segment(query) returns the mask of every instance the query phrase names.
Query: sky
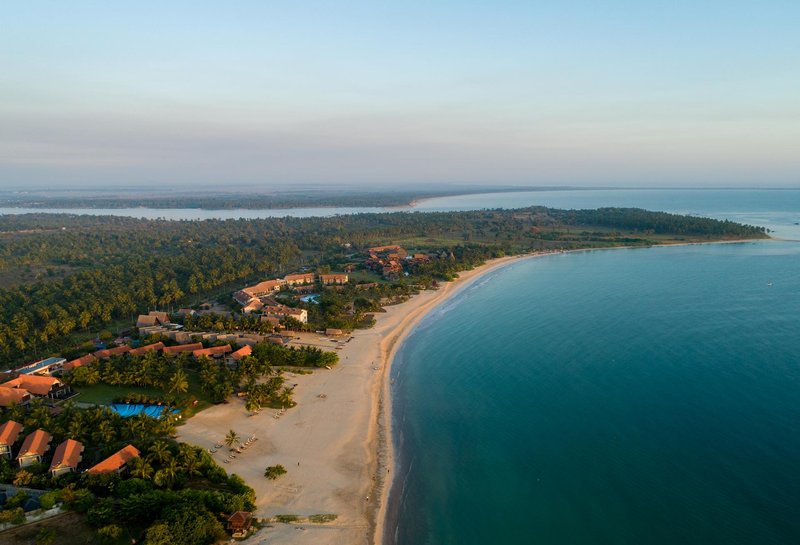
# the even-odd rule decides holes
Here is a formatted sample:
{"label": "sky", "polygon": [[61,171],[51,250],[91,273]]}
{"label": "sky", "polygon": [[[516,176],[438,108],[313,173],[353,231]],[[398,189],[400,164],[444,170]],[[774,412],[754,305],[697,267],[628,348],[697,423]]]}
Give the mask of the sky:
{"label": "sky", "polygon": [[701,187],[800,187],[800,1],[661,0],[541,0],[271,1],[69,1],[9,0],[0,4],[0,188],[134,187],[138,185],[223,187],[241,184],[276,188],[461,184]]}

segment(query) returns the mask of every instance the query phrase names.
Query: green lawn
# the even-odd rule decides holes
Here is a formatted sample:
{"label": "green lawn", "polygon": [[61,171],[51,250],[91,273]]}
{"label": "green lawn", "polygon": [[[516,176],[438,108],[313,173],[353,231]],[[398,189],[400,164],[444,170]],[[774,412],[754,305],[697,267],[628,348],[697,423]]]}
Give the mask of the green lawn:
{"label": "green lawn", "polygon": [[[116,386],[104,384],[95,384],[97,385],[74,387],[74,390],[80,394],[74,401],[104,405],[112,403],[115,398],[123,397],[132,393],[142,394],[152,397],[163,398],[167,395],[163,390],[151,387],[124,386]],[[198,412],[213,405],[208,395],[201,391],[197,372],[193,370],[186,370],[189,381],[189,390],[184,396],[198,400],[197,405],[191,405],[182,411],[184,419],[192,416]]]}
{"label": "green lawn", "polygon": [[155,397],[163,397],[165,393],[161,390],[156,388],[128,386],[116,386],[104,384],[96,384],[96,385],[76,387],[73,389],[80,394],[75,400],[79,402],[92,403],[107,405],[113,402],[115,398],[122,397],[132,393],[137,393]]}

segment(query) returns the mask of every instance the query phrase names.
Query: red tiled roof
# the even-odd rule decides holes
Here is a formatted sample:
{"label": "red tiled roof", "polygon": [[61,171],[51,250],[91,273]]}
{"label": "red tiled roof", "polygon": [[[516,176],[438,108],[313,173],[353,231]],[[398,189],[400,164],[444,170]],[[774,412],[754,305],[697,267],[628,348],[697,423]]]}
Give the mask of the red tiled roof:
{"label": "red tiled roof", "polygon": [[99,463],[88,470],[87,473],[94,474],[106,473],[110,472],[117,471],[131,460],[139,456],[140,452],[137,448],[132,445],[127,445],[127,446]]}
{"label": "red tiled roof", "polygon": [[23,388],[2,387],[5,385],[0,385],[0,406],[4,407],[8,407],[14,404],[18,405],[30,399],[30,393]]}
{"label": "red tiled roof", "polygon": [[252,346],[246,345],[232,353],[231,356],[234,359],[239,360],[246,356],[252,355]]}
{"label": "red tiled roof", "polygon": [[194,350],[192,355],[196,358],[221,355],[228,353],[232,351],[231,345],[226,344],[226,345],[217,346],[203,349]]}
{"label": "red tiled roof", "polygon": [[320,280],[323,284],[330,283],[342,283],[347,282],[349,278],[347,274],[320,274]]}
{"label": "red tiled roof", "polygon": [[93,354],[86,354],[86,355],[68,362],[63,365],[63,370],[67,371],[72,369],[78,367],[88,364],[97,359]]}
{"label": "red tiled roof", "polygon": [[13,445],[16,441],[23,428],[23,425],[17,422],[9,420],[0,426],[0,445]]}
{"label": "red tiled roof", "polygon": [[93,355],[99,359],[108,358],[116,355],[120,355],[131,351],[130,347],[126,345],[122,345],[114,348],[101,350],[94,352]]}
{"label": "red tiled roof", "polygon": [[130,350],[130,355],[141,355],[147,353],[145,352],[164,350],[165,346],[163,342],[159,342],[134,349]]}
{"label": "red tiled roof", "polygon": [[71,468],[76,468],[81,460],[81,455],[84,448],[80,442],[70,439],[66,439],[56,448],[50,468],[51,471],[64,467]]}
{"label": "red tiled roof", "polygon": [[36,455],[43,456],[46,451],[48,450],[50,441],[52,440],[52,436],[47,432],[41,429],[37,429],[26,437],[18,454],[18,458],[27,455]]}
{"label": "red tiled roof", "polygon": [[176,346],[166,347],[162,350],[166,354],[176,354],[182,352],[192,352],[203,348],[202,343],[192,343],[190,344],[180,345]]}
{"label": "red tiled roof", "polygon": [[26,390],[34,395],[44,396],[48,395],[53,387],[57,387],[62,385],[61,381],[54,377],[35,375],[21,375],[0,385],[0,387],[11,388],[18,388]]}
{"label": "red tiled roof", "polygon": [[288,283],[314,283],[314,273],[300,273],[296,274],[286,275],[283,280]]}
{"label": "red tiled roof", "polygon": [[241,291],[249,295],[258,296],[264,293],[275,291],[280,288],[283,282],[280,280],[268,280],[259,283],[253,286],[247,287],[242,290]]}

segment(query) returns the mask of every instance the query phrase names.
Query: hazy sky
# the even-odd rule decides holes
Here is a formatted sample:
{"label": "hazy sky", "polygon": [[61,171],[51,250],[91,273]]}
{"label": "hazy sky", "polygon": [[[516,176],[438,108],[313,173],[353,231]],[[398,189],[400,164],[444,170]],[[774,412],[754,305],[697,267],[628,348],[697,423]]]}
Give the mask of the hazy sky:
{"label": "hazy sky", "polygon": [[262,184],[279,188],[300,184],[364,184],[400,186],[405,183],[442,182],[554,185],[800,186],[800,1],[672,0],[382,1],[150,1],[7,0],[0,5],[0,187],[156,184]]}

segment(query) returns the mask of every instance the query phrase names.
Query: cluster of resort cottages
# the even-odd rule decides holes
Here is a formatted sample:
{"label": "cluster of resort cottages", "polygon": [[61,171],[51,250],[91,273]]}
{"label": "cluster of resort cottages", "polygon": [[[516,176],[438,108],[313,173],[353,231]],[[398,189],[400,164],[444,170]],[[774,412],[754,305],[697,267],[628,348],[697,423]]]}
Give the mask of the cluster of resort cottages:
{"label": "cluster of resort cottages", "polygon": [[[56,447],[50,466],[49,472],[54,478],[67,473],[76,472],[81,461],[84,448],[81,442],[71,439],[66,439]],[[37,429],[26,436],[16,455],[16,459],[22,468],[42,462],[49,449],[53,436],[43,429]],[[85,471],[89,474],[123,473],[127,469],[129,462],[140,455],[140,450],[129,444],[112,455]],[[23,430],[23,425],[14,421],[8,421],[0,426],[0,456],[13,460],[13,447]],[[234,536],[242,536],[252,524],[252,516],[250,512],[238,511],[228,517],[228,529],[234,532]]]}
{"label": "cluster of resort cottages", "polygon": [[[288,275],[280,279],[270,279],[238,291],[233,294],[234,300],[241,305],[243,313],[261,312],[263,320],[273,321],[277,326],[279,319],[290,317],[307,324],[307,313],[305,309],[294,308],[279,304],[272,299],[271,295],[286,287],[298,293],[309,293],[315,290],[315,283],[317,279],[321,285],[329,287],[343,286],[349,282],[349,274],[329,274],[300,273]],[[418,253],[411,256],[399,245],[369,247],[363,264],[366,268],[380,274],[385,278],[398,278],[403,272],[403,263],[418,263],[430,261],[431,255]],[[357,288],[367,289],[376,285],[375,283],[358,284]],[[348,272],[355,269],[356,264],[348,264],[343,267]]]}

